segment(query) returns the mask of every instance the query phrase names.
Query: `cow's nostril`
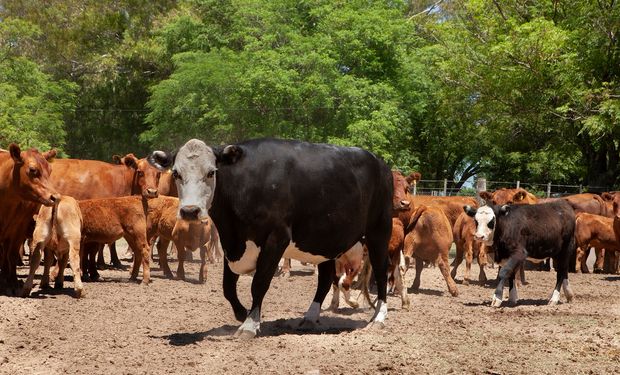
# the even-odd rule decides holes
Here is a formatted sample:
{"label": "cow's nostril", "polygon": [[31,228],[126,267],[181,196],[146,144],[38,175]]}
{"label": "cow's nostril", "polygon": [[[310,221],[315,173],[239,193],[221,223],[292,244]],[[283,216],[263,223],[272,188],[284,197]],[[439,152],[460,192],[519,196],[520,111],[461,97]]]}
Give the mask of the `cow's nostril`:
{"label": "cow's nostril", "polygon": [[188,206],[185,206],[181,207],[180,211],[182,219],[193,220],[194,220],[198,218],[198,214],[200,213],[200,208],[197,206],[192,205]]}

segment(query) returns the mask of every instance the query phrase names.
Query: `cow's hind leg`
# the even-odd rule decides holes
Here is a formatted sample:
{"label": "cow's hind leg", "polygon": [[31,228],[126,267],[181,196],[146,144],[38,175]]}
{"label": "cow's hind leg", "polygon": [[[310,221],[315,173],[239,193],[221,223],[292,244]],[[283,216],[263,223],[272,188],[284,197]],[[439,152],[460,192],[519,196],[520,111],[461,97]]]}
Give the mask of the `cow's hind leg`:
{"label": "cow's hind leg", "polygon": [[456,245],[456,255],[454,260],[452,263],[452,270],[450,274],[453,279],[455,279],[457,274],[457,270],[461,263],[462,263],[464,254],[463,245],[461,241],[458,241]]}
{"label": "cow's hind leg", "polygon": [[156,244],[157,251],[159,260],[159,264],[163,272],[166,277],[171,279],[174,277],[172,273],[168,264],[167,255],[167,251],[170,241],[166,240],[161,237],[160,236]]}
{"label": "cow's hind leg", "polygon": [[27,279],[24,285],[21,293],[22,297],[28,297],[33,287],[33,283],[35,272],[39,268],[41,260],[41,252],[45,245],[43,242],[39,242],[34,246],[34,250],[31,249],[30,253],[29,266],[29,274]]}
{"label": "cow's hind leg", "polygon": [[[290,236],[287,228],[276,228],[270,233],[261,249],[257,259],[255,273],[252,280],[251,290],[252,298],[252,306],[247,318],[234,335],[237,337],[247,339],[255,337],[260,330],[260,316],[261,308],[264,297],[277,270],[279,261],[290,241]],[[330,287],[328,282],[327,288]]]}
{"label": "cow's hind leg", "polygon": [[374,314],[368,327],[377,327],[382,328],[385,324],[388,310],[387,305],[387,288],[388,250],[388,245],[391,234],[391,229],[392,223],[391,218],[387,216],[378,223],[376,228],[369,232],[366,237],[367,241],[368,257],[373,270],[377,287],[377,302]]}
{"label": "cow's hind leg", "polygon": [[417,257],[415,259],[415,263],[416,273],[411,287],[415,293],[418,291],[420,287],[421,273],[424,267],[424,263],[422,259],[421,259]]}
{"label": "cow's hind leg", "polygon": [[69,260],[70,266],[72,270],[74,279],[74,292],[76,298],[80,298],[85,295],[81,276],[82,276],[82,273],[80,265],[80,238],[74,239],[68,239],[69,247]]}
{"label": "cow's hind leg", "polygon": [[305,314],[301,323],[300,322],[300,327],[307,329],[314,329],[319,319],[321,306],[329,290],[329,286],[333,284],[335,273],[335,260],[328,260],[318,265],[318,283],[314,298],[310,306]]}
{"label": "cow's hind leg", "polygon": [[[458,296],[458,290],[454,281],[451,276],[449,272],[448,259],[448,253],[446,252],[442,254],[437,258],[439,268],[446,282],[449,291],[452,296]],[[470,260],[469,267],[472,265]]]}
{"label": "cow's hind leg", "polygon": [[516,305],[518,301],[518,297],[517,284],[515,278],[515,274],[513,271],[513,275],[510,277],[509,282],[509,302],[512,306]]}

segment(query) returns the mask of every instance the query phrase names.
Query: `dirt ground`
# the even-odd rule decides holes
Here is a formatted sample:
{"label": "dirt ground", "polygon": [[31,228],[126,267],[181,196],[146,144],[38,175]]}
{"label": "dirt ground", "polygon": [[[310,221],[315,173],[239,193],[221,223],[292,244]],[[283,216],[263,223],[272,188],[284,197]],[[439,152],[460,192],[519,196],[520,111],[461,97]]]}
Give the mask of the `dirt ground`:
{"label": "dirt ground", "polygon": [[[128,281],[129,270],[106,270],[101,273],[107,281],[86,284],[86,297],[80,300],[72,298],[72,277],[62,290],[38,291],[39,275],[31,298],[0,297],[0,374],[272,374],[444,374],[448,373],[485,374],[620,374],[620,276],[595,274],[569,275],[577,299],[575,303],[548,307],[546,302],[555,282],[555,273],[527,271],[529,285],[520,288],[520,303],[515,307],[490,308],[489,303],[492,292],[490,285],[461,285],[463,267],[456,275],[460,296],[451,298],[437,268],[426,268],[422,274],[421,292],[411,295],[411,311],[401,310],[399,297],[389,296],[387,327],[382,330],[362,330],[373,313],[367,308],[351,309],[342,302],[339,313],[323,311],[320,328],[315,331],[302,332],[297,327],[315,292],[316,280],[311,268],[294,262],[292,277],[274,279],[263,306],[263,319],[260,336],[247,342],[231,337],[238,325],[221,290],[222,263],[210,265],[207,284],[197,284],[199,262],[192,262],[185,267],[189,282],[163,279],[160,270],[154,267],[152,285],[145,286]],[[251,276],[241,276],[239,284],[240,299],[249,308]],[[406,277],[408,286],[413,279],[414,270],[410,270]],[[24,279],[28,268],[20,267],[19,276]],[[486,273],[493,279],[498,269],[489,269]],[[322,307],[328,308],[331,292]]]}

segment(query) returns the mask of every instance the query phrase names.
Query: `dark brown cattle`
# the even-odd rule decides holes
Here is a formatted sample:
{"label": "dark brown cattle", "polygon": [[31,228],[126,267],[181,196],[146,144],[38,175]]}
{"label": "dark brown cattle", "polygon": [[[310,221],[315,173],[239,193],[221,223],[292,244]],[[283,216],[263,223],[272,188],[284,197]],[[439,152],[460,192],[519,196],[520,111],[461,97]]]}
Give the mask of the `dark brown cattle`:
{"label": "dark brown cattle", "polygon": [[[145,159],[138,159],[132,154],[128,154],[118,159],[119,165],[92,160],[68,159],[57,159],[54,163],[54,172],[51,177],[51,181],[61,194],[71,196],[78,200],[117,197],[138,194],[146,198],[156,197],[158,193],[158,187],[160,172],[149,164]],[[93,263],[96,259],[90,259],[90,255],[102,251],[104,244],[90,244],[86,246],[97,246],[97,250],[89,248],[85,254],[89,255],[88,259],[82,259],[85,279],[97,280],[99,276],[95,266],[86,266],[86,263]],[[122,266],[114,248],[111,244],[112,263],[117,267]]]}
{"label": "dark brown cattle", "polygon": [[0,288],[6,289],[7,293],[14,294],[18,292],[18,284],[16,266],[20,248],[30,234],[28,230],[31,226],[33,216],[38,210],[40,203],[51,207],[58,198],[58,194],[49,181],[52,166],[47,162],[56,155],[56,151],[52,150],[42,153],[35,149],[23,151],[16,144],[11,144],[8,151],[0,151]]}

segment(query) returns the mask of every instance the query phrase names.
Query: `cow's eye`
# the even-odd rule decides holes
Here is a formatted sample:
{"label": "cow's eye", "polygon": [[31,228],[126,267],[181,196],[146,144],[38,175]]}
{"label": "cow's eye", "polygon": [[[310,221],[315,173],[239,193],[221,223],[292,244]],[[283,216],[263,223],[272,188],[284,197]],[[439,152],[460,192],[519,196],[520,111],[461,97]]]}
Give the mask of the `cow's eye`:
{"label": "cow's eye", "polygon": [[144,172],[140,170],[138,170],[137,173],[138,176],[144,176]]}
{"label": "cow's eye", "polygon": [[489,229],[494,229],[495,223],[495,218],[492,218],[491,222],[490,220],[489,223],[487,225]]}
{"label": "cow's eye", "polygon": [[207,177],[208,178],[212,178],[214,175],[215,171],[213,170],[212,170],[208,172]]}
{"label": "cow's eye", "polygon": [[175,170],[173,170],[172,173],[173,178],[177,180],[181,179],[181,177],[179,173]]}
{"label": "cow's eye", "polygon": [[40,174],[39,170],[35,168],[31,167],[32,168],[29,168],[28,174],[32,177],[38,177]]}

